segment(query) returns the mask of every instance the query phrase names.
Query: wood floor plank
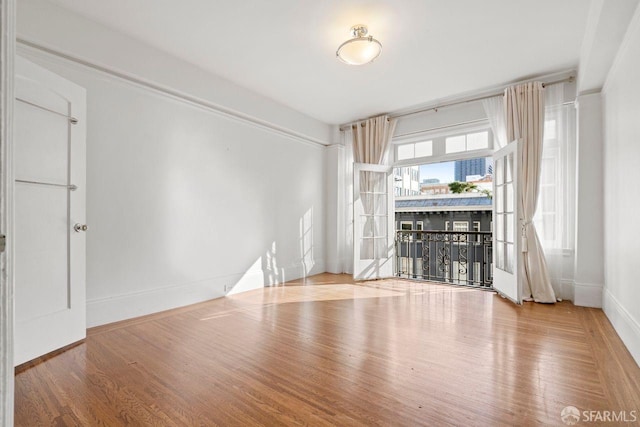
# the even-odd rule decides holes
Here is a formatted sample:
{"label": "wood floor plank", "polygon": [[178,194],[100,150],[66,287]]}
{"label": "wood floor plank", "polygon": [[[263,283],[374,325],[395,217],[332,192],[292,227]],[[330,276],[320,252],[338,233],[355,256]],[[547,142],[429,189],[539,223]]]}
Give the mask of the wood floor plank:
{"label": "wood floor plank", "polygon": [[482,425],[561,425],[560,411],[569,404],[583,410],[640,411],[640,371],[601,310],[573,306],[570,302],[547,305],[529,303],[518,307],[490,292],[418,282],[394,280],[354,283],[349,276],[325,274],[275,287],[261,289],[89,330],[85,342],[16,374],[16,426],[57,425],[108,426],[131,425],[193,426],[266,425]]}

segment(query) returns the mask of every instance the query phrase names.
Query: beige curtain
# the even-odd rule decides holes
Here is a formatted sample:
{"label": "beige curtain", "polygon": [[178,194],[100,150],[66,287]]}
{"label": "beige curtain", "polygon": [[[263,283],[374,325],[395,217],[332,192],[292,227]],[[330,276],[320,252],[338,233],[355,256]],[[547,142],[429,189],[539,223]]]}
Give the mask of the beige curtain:
{"label": "beige curtain", "polygon": [[524,299],[532,299],[537,302],[546,303],[554,303],[556,299],[550,280],[544,255],[533,220],[535,213],[539,191],[539,187],[543,142],[544,118],[545,113],[544,102],[544,88],[540,82],[532,82],[505,89],[505,105],[507,137],[507,141],[522,140],[522,157],[520,179],[522,223],[522,249],[524,261]]}
{"label": "beige curtain", "polygon": [[390,143],[396,124],[396,119],[391,119],[384,115],[363,121],[353,125],[353,149],[354,161],[358,163],[379,164],[385,164],[388,156],[388,150]]}
{"label": "beige curtain", "polygon": [[[391,119],[384,115],[357,123],[352,127],[353,139],[353,152],[354,162],[373,164],[387,164],[388,154],[390,143],[396,124],[396,119]],[[378,227],[383,227],[374,218],[375,202],[371,194],[384,188],[386,184],[386,174],[366,171],[360,171],[360,192],[359,197],[362,203],[364,213],[367,217],[366,221],[359,226],[363,227],[362,236],[378,235]],[[372,246],[361,247],[361,259],[371,259],[375,257]]]}

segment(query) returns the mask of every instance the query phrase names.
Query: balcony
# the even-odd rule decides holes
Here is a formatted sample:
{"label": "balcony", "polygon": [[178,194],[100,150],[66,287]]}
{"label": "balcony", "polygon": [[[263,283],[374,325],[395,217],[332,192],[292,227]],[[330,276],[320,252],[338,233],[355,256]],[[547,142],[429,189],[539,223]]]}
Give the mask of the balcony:
{"label": "balcony", "polygon": [[461,285],[487,289],[491,289],[493,281],[492,258],[492,232],[462,231],[436,231],[402,230],[396,232],[396,276],[401,277]]}

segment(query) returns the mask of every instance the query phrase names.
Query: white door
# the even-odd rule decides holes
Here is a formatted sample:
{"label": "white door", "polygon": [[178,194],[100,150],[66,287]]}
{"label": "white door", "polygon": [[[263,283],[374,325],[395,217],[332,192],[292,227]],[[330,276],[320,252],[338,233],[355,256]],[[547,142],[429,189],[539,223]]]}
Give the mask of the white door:
{"label": "white door", "polygon": [[20,364],[85,338],[86,334],[85,271],[85,171],[86,164],[85,119],[85,93],[84,89],[18,56],[16,60],[14,169],[15,243],[14,266],[15,288],[15,365]]}
{"label": "white door", "polygon": [[522,302],[522,287],[520,275],[522,271],[522,258],[519,234],[521,223],[519,196],[519,165],[521,157],[521,141],[513,141],[493,155],[494,169],[493,246],[493,287],[502,295],[519,304]]}
{"label": "white door", "polygon": [[392,169],[387,166],[355,163],[354,169],[354,279],[363,280],[391,277],[393,273],[394,241],[393,192]]}

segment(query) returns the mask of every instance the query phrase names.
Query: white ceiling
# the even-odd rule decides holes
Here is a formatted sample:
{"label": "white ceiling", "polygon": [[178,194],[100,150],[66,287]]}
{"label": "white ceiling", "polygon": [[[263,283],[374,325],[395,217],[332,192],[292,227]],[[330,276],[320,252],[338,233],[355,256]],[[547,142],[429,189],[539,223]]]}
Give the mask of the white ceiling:
{"label": "white ceiling", "polygon": [[[435,102],[440,99],[538,75],[577,67],[590,3],[586,0],[406,0],[399,1],[311,0],[108,0],[49,0],[54,3],[122,32],[326,123],[337,124],[377,114]],[[359,23],[368,24],[370,33],[383,44],[382,54],[376,62],[363,67],[346,66],[335,58],[336,47],[349,37],[349,27]]]}

